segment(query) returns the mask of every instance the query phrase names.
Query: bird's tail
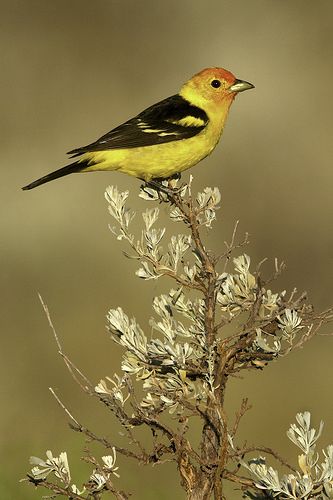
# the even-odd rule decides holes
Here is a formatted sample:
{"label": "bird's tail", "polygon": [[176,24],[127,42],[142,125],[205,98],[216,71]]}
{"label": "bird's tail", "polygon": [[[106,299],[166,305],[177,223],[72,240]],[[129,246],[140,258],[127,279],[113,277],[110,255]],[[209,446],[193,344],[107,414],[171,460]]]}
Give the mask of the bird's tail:
{"label": "bird's tail", "polygon": [[66,175],[84,170],[87,166],[86,162],[80,161],[79,163],[78,161],[71,164],[61,168],[42,177],[21,188],[24,190],[29,190],[55,179],[59,178]]}

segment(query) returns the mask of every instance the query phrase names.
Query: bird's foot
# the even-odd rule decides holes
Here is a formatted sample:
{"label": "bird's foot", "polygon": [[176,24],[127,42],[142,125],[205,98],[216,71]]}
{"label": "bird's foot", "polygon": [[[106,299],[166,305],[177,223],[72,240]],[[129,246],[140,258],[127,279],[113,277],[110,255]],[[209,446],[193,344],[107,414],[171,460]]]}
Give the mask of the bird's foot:
{"label": "bird's foot", "polygon": [[168,198],[172,198],[174,196],[179,194],[184,189],[184,185],[177,187],[178,180],[181,178],[180,174],[176,174],[171,177],[166,179],[160,178],[155,178],[148,181],[143,181],[146,183],[140,187],[146,194],[152,198],[155,198],[154,194],[148,189],[154,190],[157,194],[158,198],[162,201],[167,201],[163,195],[167,195]]}

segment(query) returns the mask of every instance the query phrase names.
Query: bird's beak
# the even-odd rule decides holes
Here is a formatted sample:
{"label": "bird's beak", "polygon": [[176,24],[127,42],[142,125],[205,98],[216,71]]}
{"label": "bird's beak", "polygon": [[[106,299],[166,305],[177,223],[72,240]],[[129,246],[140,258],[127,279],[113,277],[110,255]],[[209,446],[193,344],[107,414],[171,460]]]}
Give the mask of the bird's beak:
{"label": "bird's beak", "polygon": [[246,81],[236,79],[233,85],[231,85],[228,89],[229,91],[237,93],[254,88],[254,85]]}

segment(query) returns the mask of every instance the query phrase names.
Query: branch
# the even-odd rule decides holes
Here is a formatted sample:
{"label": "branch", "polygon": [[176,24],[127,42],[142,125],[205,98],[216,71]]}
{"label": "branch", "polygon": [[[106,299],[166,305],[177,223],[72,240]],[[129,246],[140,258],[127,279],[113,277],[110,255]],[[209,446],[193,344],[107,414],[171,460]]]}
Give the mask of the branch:
{"label": "branch", "polygon": [[32,476],[33,475],[27,474],[28,481],[33,484],[36,488],[40,486],[42,486],[52,491],[58,495],[58,494],[62,495],[67,498],[75,500],[86,500],[86,497],[75,493],[69,488],[64,488],[55,483],[50,482],[43,479],[37,479]]}
{"label": "branch", "polygon": [[242,449],[244,450],[240,450],[240,454],[243,456],[248,453],[256,452],[260,452],[269,454],[272,456],[284,466],[290,470],[294,473],[297,474],[297,469],[290,464],[280,455],[269,447],[257,446],[252,446]]}
{"label": "branch", "polygon": [[[74,380],[81,388],[85,392],[89,393],[93,392],[93,386],[87,378],[74,364],[67,356],[63,351],[61,343],[54,326],[47,306],[44,302],[42,296],[38,294],[40,300],[48,321],[49,325],[51,329],[56,342],[58,348],[58,352],[64,360],[65,364]],[[86,386],[83,385],[80,378],[86,383]]]}
{"label": "branch", "polygon": [[243,398],[240,408],[236,414],[235,421],[233,427],[231,431],[231,436],[235,436],[236,433],[238,429],[240,422],[240,421],[247,411],[249,411],[252,407],[253,406],[248,404],[248,398]]}

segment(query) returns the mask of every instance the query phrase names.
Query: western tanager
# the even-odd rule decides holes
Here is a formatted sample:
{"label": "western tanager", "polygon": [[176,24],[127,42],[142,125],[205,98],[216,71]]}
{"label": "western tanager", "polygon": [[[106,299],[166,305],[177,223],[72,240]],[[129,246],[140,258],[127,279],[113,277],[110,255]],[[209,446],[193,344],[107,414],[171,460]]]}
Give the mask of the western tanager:
{"label": "western tanager", "polygon": [[207,68],[195,75],[182,86],[179,93],[158,102],[90,144],[68,152],[72,158],[79,158],[72,163],[40,178],[24,187],[24,190],[31,189],[52,180],[72,173],[102,170],[117,170],[136,177],[147,182],[157,179],[166,179],[193,166],[212,152],[219,140],[231,105],[237,93],[253,88],[253,84],[238,79],[230,72],[221,68]]}

